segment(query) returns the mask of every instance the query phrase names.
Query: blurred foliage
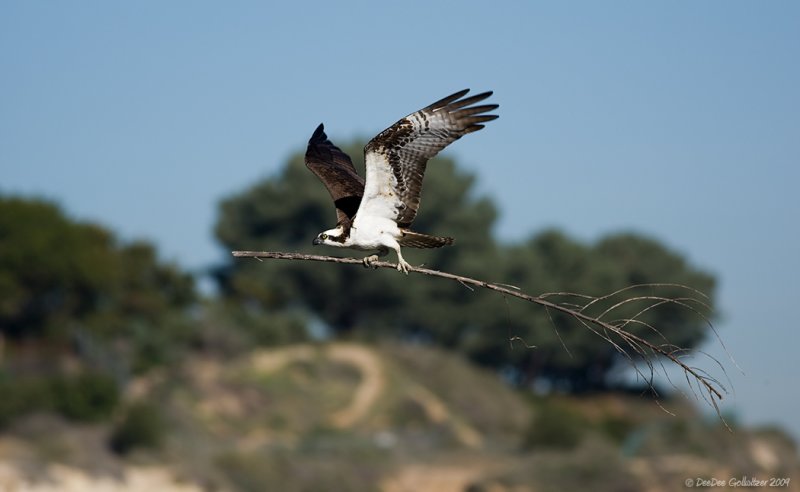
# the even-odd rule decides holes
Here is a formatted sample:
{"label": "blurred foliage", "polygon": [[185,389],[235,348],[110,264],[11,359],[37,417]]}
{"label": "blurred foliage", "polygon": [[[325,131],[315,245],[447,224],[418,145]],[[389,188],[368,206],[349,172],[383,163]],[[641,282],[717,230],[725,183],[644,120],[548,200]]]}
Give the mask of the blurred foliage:
{"label": "blurred foliage", "polygon": [[81,320],[98,333],[112,332],[119,319],[134,317],[153,321],[170,308],[188,305],[195,297],[192,277],[173,265],[158,263],[154,248],[144,241],[121,245],[109,231],[97,225],[77,222],[66,217],[57,206],[43,201],[0,196],[0,326],[4,335],[16,338],[43,336],[64,337],[71,321]]}
{"label": "blurred foliage", "polygon": [[[556,492],[572,490],[584,490],[616,492],[636,492],[647,489],[617,450],[604,441],[590,439],[571,453],[537,453],[499,476],[481,480],[469,487],[467,492],[488,492],[494,490],[533,490],[547,492]],[[680,481],[678,486],[683,487],[684,482]],[[675,490],[670,487],[665,490]]]}
{"label": "blurred foliage", "polygon": [[329,454],[317,455],[306,453],[299,454],[286,450],[275,450],[268,453],[225,453],[219,456],[216,464],[221,468],[236,490],[247,492],[259,492],[273,489],[276,484],[280,484],[280,490],[288,492],[312,492],[326,490],[333,490],[345,492],[377,492],[381,490],[378,482],[385,467],[381,461],[380,456],[369,452],[351,452],[340,450],[334,455]]}
{"label": "blurred foliage", "polygon": [[73,375],[56,375],[48,377],[43,375],[16,378],[6,374],[0,377],[0,392],[3,396],[0,400],[0,428],[5,427],[16,418],[38,411],[54,411],[74,421],[91,422],[107,419],[111,415],[119,400],[119,390],[115,381],[109,376],[102,373],[88,371]]}
{"label": "blurred foliage", "polygon": [[[458,350],[481,364],[505,371],[511,381],[523,386],[545,381],[550,387],[571,392],[584,392],[608,387],[608,375],[623,359],[613,346],[568,316],[484,291],[472,291],[456,283],[412,275],[401,278],[393,270],[364,271],[339,265],[294,261],[253,261],[232,258],[215,271],[218,284],[225,300],[270,312],[304,309],[327,324],[334,337],[416,340]],[[519,244],[508,245],[498,242],[492,232],[497,213],[490,199],[474,195],[475,176],[459,170],[452,159],[437,157],[428,164],[420,214],[412,227],[421,232],[456,237],[454,246],[433,250],[403,250],[409,262],[489,281],[517,286],[527,293],[568,292],[600,296],[634,285],[649,283],[680,283],[712,295],[715,283],[712,276],[689,265],[683,257],[654,240],[631,233],[614,234],[588,246],[554,230],[544,231]],[[334,209],[326,189],[304,165],[302,154],[295,154],[282,171],[223,201],[215,233],[226,249],[312,252],[311,239],[335,223]],[[640,320],[658,327],[670,342],[686,348],[696,347],[709,332],[704,318],[684,307],[666,304],[645,313]],[[629,295],[683,296],[688,292],[667,286],[622,293]],[[648,301],[627,303],[616,308],[611,319],[630,317],[642,310]],[[633,332],[658,344],[664,339],[642,324],[627,326]],[[363,176],[363,156],[360,144],[344,146]],[[597,315],[623,299],[622,294],[595,304],[587,313]],[[315,248],[314,253],[359,256],[356,251]],[[516,336],[537,348],[531,351],[518,342],[516,350],[509,350],[509,338]],[[569,302],[569,296],[552,299]]]}
{"label": "blurred foliage", "polygon": [[191,321],[187,310],[196,300],[193,277],[174,265],[160,262],[153,246],[145,242],[122,243],[109,231],[98,225],[76,221],[66,216],[56,205],[40,200],[0,196],[0,361],[5,377],[0,381],[4,397],[0,407],[0,423],[35,410],[51,410],[79,422],[108,419],[119,401],[119,386],[131,375],[172,361],[191,338]]}
{"label": "blurred foliage", "polygon": [[570,408],[556,403],[544,403],[539,406],[524,439],[524,448],[529,449],[537,449],[546,448],[570,450],[574,448],[580,443],[590,426],[584,417]]}
{"label": "blurred foliage", "polygon": [[58,376],[52,380],[54,409],[72,420],[89,422],[103,420],[111,415],[119,400],[119,390],[116,383],[109,375],[96,372],[85,372],[75,376]]}
{"label": "blurred foliage", "polygon": [[19,378],[12,378],[4,372],[0,377],[0,413],[0,429],[4,428],[17,417],[27,414],[36,409],[46,408],[50,406],[50,395],[49,386],[46,381],[40,378],[29,377]]}
{"label": "blurred foliage", "polygon": [[634,431],[636,427],[636,423],[633,420],[626,416],[617,416],[611,415],[603,418],[599,423],[599,430],[605,435],[617,444],[624,442]]}
{"label": "blurred foliage", "polygon": [[117,422],[112,431],[109,442],[110,448],[116,453],[124,455],[138,448],[153,449],[158,448],[162,443],[166,429],[158,408],[154,405],[146,402],[137,402],[131,404],[125,409],[121,419]]}
{"label": "blurred foliage", "polygon": [[198,317],[194,327],[193,343],[195,347],[225,354],[241,353],[256,347],[282,345],[307,341],[309,336],[306,328],[307,320],[299,313],[286,310],[267,310],[256,304],[243,304],[221,300],[210,300],[203,304],[202,314]]}

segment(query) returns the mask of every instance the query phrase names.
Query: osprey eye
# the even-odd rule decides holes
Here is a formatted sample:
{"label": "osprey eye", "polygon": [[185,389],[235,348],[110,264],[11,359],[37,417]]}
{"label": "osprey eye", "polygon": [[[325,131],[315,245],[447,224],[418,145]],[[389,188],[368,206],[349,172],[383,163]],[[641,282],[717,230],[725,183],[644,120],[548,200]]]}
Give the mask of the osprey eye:
{"label": "osprey eye", "polygon": [[326,240],[328,237],[328,235],[326,234],[321,234],[321,236],[320,236],[322,240]]}

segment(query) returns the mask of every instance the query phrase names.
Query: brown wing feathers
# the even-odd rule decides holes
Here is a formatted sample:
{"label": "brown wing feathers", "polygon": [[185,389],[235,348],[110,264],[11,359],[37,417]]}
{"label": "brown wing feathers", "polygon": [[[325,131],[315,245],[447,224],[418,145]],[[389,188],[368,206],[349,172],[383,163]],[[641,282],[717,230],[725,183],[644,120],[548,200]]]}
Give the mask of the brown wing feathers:
{"label": "brown wing feathers", "polygon": [[[499,117],[496,115],[481,115],[479,114],[491,111],[499,107],[497,104],[493,104],[474,106],[458,111],[459,109],[481,101],[491,96],[493,92],[489,91],[472,96],[464,99],[457,100],[469,92],[469,89],[465,89],[432,104],[420,111],[435,111],[444,108],[451,113],[457,118],[461,119],[463,124],[467,124],[458,137],[479,130],[485,126],[479,123],[491,121]],[[480,115],[468,120],[466,118],[473,115]]]}
{"label": "brown wing feathers", "polygon": [[[404,232],[401,244],[413,247],[438,247],[453,243],[451,238],[442,238],[415,233],[407,230],[417,214],[425,169],[428,161],[448,145],[464,135],[482,129],[485,123],[499,116],[486,113],[498,108],[497,104],[475,105],[492,95],[491,91],[464,98],[470,89],[465,89],[444,98],[400,120],[371,140],[365,148],[365,153],[376,153],[383,158],[377,161],[387,163],[396,179],[396,190],[402,202],[395,219]],[[328,140],[321,123],[309,141],[305,157],[305,164],[325,185],[335,203],[339,225],[349,228],[361,202],[364,192],[364,179],[358,175],[349,157]]]}
{"label": "brown wing feathers", "polygon": [[397,191],[404,205],[398,212],[397,222],[400,227],[406,228],[410,226],[416,215],[419,207],[424,174],[428,160],[437,154],[448,145],[463,136],[483,128],[483,123],[496,119],[498,115],[484,114],[497,108],[497,104],[473,105],[493,95],[491,91],[460,99],[470,91],[465,89],[442,99],[400,120],[370,141],[365,148],[365,152],[376,152],[384,156],[388,162],[397,181]]}
{"label": "brown wing feathers", "polygon": [[364,180],[356,171],[349,156],[331,142],[325,134],[323,124],[320,124],[310,139],[305,156],[305,164],[324,184],[334,201],[337,213],[338,224],[348,227],[359,207],[364,189]]}
{"label": "brown wing feathers", "polygon": [[424,234],[406,230],[402,230],[402,235],[398,241],[403,246],[417,248],[437,248],[453,244],[454,239],[450,237],[441,237]]}

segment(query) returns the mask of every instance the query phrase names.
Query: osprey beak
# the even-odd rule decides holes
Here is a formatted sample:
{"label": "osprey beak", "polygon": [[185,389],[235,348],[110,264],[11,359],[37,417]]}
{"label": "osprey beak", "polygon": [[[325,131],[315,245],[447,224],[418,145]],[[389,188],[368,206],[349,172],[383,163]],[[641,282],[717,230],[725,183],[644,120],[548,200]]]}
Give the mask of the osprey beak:
{"label": "osprey beak", "polygon": [[317,245],[322,244],[322,242],[318,237],[313,240],[312,245],[316,246]]}

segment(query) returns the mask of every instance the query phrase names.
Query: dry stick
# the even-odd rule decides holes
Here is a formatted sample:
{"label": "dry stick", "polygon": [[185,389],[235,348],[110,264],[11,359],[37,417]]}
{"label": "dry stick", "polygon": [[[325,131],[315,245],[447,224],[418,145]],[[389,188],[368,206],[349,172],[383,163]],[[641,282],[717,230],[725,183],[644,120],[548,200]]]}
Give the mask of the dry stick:
{"label": "dry stick", "polygon": [[[711,398],[710,402],[719,415],[719,409],[714,398],[722,401],[722,393],[711,383],[716,381],[702,374],[700,370],[689,366],[678,358],[674,353],[625,330],[600,319],[550,301],[544,298],[548,294],[538,297],[529,295],[517,290],[501,285],[441,271],[411,266],[408,271],[430,276],[449,279],[457,281],[464,285],[472,285],[494,291],[511,296],[561,312],[574,318],[584,324],[589,323],[614,333],[622,338],[638,352],[635,347],[639,344],[660,355],[667,358],[683,369],[685,373],[694,377],[705,389]],[[354,258],[294,253],[276,252],[232,251],[233,256],[240,257],[312,261],[364,265],[363,260]],[[370,263],[373,268],[390,268],[395,269],[398,265],[380,260]]]}

